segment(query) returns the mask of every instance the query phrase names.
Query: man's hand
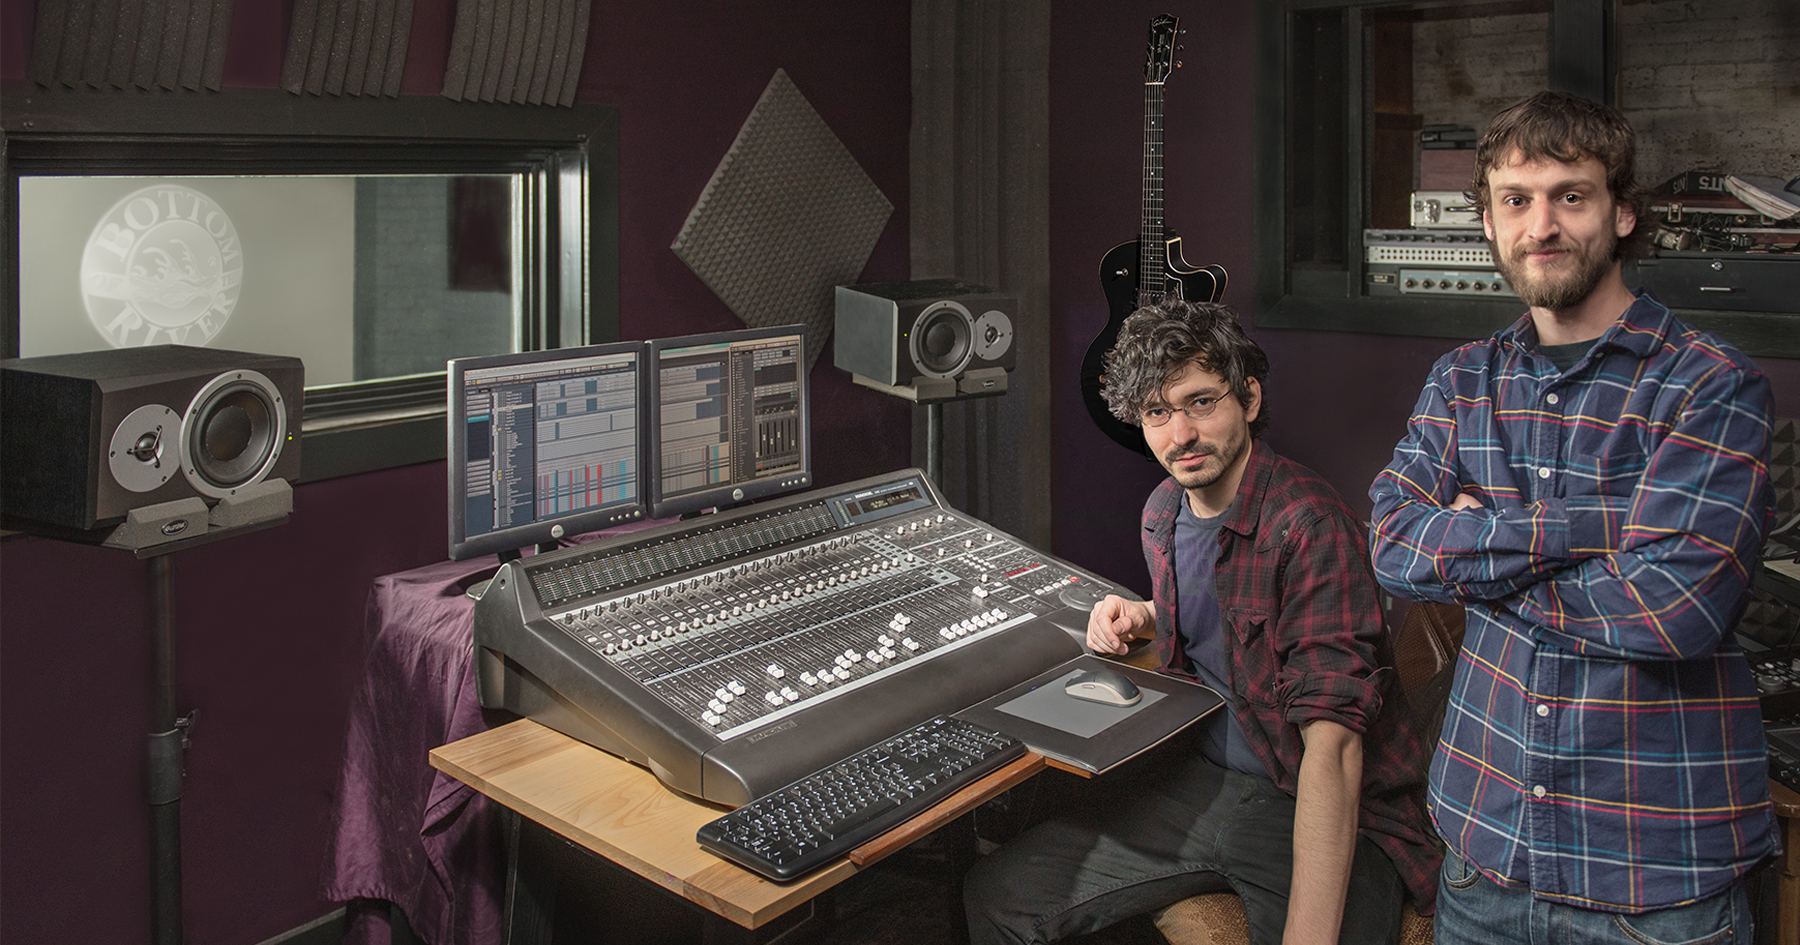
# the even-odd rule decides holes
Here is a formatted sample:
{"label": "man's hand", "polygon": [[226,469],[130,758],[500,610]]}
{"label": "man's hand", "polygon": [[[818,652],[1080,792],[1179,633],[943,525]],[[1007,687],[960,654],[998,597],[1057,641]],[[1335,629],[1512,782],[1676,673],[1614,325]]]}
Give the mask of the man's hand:
{"label": "man's hand", "polygon": [[1153,638],[1155,634],[1155,610],[1151,603],[1129,601],[1117,595],[1108,595],[1092,609],[1086,634],[1087,646],[1096,653],[1116,655],[1123,655],[1128,652],[1128,641],[1141,638]]}
{"label": "man's hand", "polygon": [[1451,511],[1456,511],[1473,508],[1484,508],[1481,502],[1466,493],[1459,493],[1448,507]]}

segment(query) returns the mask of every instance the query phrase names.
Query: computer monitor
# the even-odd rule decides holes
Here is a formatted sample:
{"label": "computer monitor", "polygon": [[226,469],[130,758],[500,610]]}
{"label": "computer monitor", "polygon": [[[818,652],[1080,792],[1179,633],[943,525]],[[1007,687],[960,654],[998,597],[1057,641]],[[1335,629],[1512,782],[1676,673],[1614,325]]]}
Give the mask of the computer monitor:
{"label": "computer monitor", "polygon": [[642,341],[459,359],[448,362],[448,461],[450,557],[458,560],[490,553],[516,553],[518,549],[644,518],[648,508],[643,469],[643,430],[646,424],[646,350]]}
{"label": "computer monitor", "polygon": [[650,343],[650,402],[654,410],[649,439],[651,514],[659,518],[725,507],[810,486],[813,479],[804,325],[794,325],[655,340]]}

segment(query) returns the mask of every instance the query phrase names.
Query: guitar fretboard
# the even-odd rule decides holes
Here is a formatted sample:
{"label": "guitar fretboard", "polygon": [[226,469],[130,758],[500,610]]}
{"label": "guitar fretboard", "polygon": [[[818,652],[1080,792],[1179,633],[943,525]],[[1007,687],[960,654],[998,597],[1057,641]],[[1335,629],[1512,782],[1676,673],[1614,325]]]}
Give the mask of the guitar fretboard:
{"label": "guitar fretboard", "polygon": [[1145,106],[1143,148],[1143,179],[1139,244],[1140,248],[1138,297],[1140,305],[1155,303],[1168,289],[1171,281],[1167,279],[1167,253],[1164,237],[1164,209],[1163,204],[1164,84],[1160,80],[1145,83]]}

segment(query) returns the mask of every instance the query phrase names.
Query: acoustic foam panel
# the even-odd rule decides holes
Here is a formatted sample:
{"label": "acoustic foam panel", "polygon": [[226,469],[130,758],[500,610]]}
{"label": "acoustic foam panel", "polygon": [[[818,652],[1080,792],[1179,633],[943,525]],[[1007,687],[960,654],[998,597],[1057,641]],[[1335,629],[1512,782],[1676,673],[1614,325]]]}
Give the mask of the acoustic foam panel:
{"label": "acoustic foam panel", "polygon": [[413,11],[413,0],[295,0],[281,83],[285,90],[296,94],[398,97],[410,36]]}
{"label": "acoustic foam panel", "polygon": [[31,64],[32,80],[43,87],[60,84],[73,88],[87,87],[219,89],[231,22],[231,0],[42,0],[38,5]]}
{"label": "acoustic foam panel", "polygon": [[442,95],[453,100],[560,106],[574,105],[592,12],[590,0],[466,0],[458,4]]}
{"label": "acoustic foam panel", "polygon": [[808,371],[815,363],[835,325],[835,286],[856,282],[894,208],[783,71],[778,69],[699,197],[671,248],[708,287],[750,328],[804,323],[809,331]]}

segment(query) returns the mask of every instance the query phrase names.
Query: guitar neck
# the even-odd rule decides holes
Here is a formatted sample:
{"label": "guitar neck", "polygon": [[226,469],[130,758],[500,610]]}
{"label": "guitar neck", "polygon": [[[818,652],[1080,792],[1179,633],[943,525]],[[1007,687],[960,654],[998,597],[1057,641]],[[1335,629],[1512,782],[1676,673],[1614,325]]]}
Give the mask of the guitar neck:
{"label": "guitar neck", "polygon": [[1167,290],[1167,250],[1164,232],[1163,183],[1164,85],[1160,80],[1145,83],[1145,105],[1143,151],[1143,186],[1141,202],[1139,281],[1138,292],[1140,300],[1155,301]]}

